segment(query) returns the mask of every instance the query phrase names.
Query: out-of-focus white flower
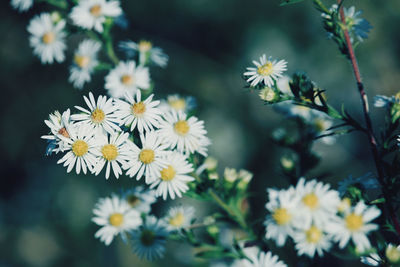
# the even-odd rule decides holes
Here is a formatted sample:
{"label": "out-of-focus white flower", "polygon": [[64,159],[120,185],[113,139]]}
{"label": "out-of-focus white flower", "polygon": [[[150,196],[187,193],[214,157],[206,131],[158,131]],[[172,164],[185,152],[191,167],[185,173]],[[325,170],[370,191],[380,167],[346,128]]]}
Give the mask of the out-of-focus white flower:
{"label": "out-of-focus white flower", "polygon": [[11,2],[10,2],[12,7],[20,12],[24,12],[28,10],[32,7],[33,3],[33,0],[11,0]]}
{"label": "out-of-focus white flower", "polygon": [[283,72],[287,70],[287,62],[284,60],[273,60],[271,57],[267,58],[265,54],[260,57],[260,62],[254,61],[253,60],[253,64],[257,67],[248,67],[246,72],[244,72],[244,76],[250,76],[247,80],[250,84],[253,87],[257,85],[262,82],[263,82],[265,86],[269,87],[273,87],[275,82],[281,77]]}
{"label": "out-of-focus white flower", "polygon": [[124,191],[122,195],[122,198],[126,200],[129,205],[134,209],[142,213],[149,213],[151,209],[151,205],[156,202],[155,190],[144,189],[146,188],[143,186],[135,186],[134,188]]}
{"label": "out-of-focus white flower", "polygon": [[170,208],[167,215],[165,216],[164,220],[167,227],[170,231],[183,229],[191,225],[191,222],[193,218],[195,211],[193,207],[189,206],[176,206]]}
{"label": "out-of-focus white flower", "polygon": [[120,43],[119,47],[126,52],[129,56],[133,56],[138,53],[139,55],[139,65],[146,65],[152,63],[158,66],[162,67],[166,67],[168,60],[168,55],[165,54],[162,49],[158,47],[154,47],[150,41],[142,40],[137,43],[132,41],[125,41]]}

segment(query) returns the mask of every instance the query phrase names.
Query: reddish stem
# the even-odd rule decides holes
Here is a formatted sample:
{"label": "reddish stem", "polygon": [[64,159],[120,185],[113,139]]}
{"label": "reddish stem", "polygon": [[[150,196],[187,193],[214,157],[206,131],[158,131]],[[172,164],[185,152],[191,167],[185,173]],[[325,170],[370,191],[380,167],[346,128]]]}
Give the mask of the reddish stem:
{"label": "reddish stem", "polygon": [[[367,96],[362,81],[360,72],[348,30],[344,28],[343,30],[347,48],[348,53],[352,66],[356,80],[359,93],[361,98],[363,110],[364,115],[366,123],[368,137],[371,149],[377,170],[378,174],[378,179],[382,187],[382,190],[386,200],[386,205],[395,229],[398,235],[400,236],[400,224],[393,208],[390,202],[389,195],[386,188],[386,184],[384,178],[384,172],[380,160],[376,139],[373,132],[372,122],[369,113],[369,109]],[[343,7],[340,7],[340,17],[342,22],[345,27],[346,23]],[[338,0],[339,7],[342,1],[343,0]]]}

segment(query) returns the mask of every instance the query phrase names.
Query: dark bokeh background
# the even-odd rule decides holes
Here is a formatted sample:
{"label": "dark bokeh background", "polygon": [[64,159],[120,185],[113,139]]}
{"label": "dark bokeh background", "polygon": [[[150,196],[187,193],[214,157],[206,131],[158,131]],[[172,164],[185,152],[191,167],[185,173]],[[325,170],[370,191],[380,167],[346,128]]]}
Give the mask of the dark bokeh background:
{"label": "dark bokeh background", "polygon": [[[196,96],[200,110],[199,117],[204,120],[213,143],[209,153],[219,159],[220,165],[248,169],[256,174],[250,188],[255,192],[251,202],[253,214],[264,214],[265,188],[274,185],[287,186],[278,168],[279,157],[283,152],[270,141],[270,132],[281,124],[283,118],[261,102],[256,94],[245,91],[241,72],[263,53],[288,60],[289,74],[297,70],[304,70],[324,89],[331,104],[338,106],[343,102],[361,119],[359,100],[350,66],[338,52],[334,44],[326,39],[320,20],[320,14],[313,10],[310,1],[287,7],[279,7],[278,0],[195,0],[171,0],[167,1],[147,0],[143,1],[121,1],[130,24],[129,30],[116,30],[116,39],[148,39],[164,49],[170,57],[168,69],[152,71],[158,97],[175,92]],[[68,63],[43,66],[34,56],[28,43],[27,24],[33,15],[45,9],[44,5],[38,5],[27,13],[20,14],[10,8],[8,1],[0,1],[0,31],[2,35],[0,46],[0,87],[2,91],[0,116],[0,266],[165,266],[169,264],[176,266],[208,265],[204,262],[194,261],[190,247],[170,242],[166,259],[154,263],[140,262],[119,239],[107,248],[93,237],[97,228],[91,221],[91,210],[97,199],[123,187],[128,187],[135,182],[126,177],[106,181],[102,176],[66,174],[65,168],[56,164],[58,156],[45,158],[45,142],[39,137],[48,132],[43,121],[55,109],[61,110],[83,104],[82,95],[90,90],[103,94],[102,84],[104,73],[97,75],[94,82],[81,91],[74,89],[68,82]],[[359,61],[370,99],[376,94],[395,94],[398,90],[400,60],[400,2],[396,0],[376,0],[350,1],[346,4],[357,4],[374,27],[368,40],[358,48]],[[328,179],[335,187],[338,181],[350,175],[359,176],[374,170],[365,137],[358,134],[340,137],[334,146],[316,144],[315,150],[325,158],[314,174],[330,172]],[[376,129],[382,124],[382,113],[372,107]],[[330,258],[331,265],[357,266],[357,261],[344,264]],[[69,46],[75,49],[80,36],[69,39]],[[286,261],[293,267],[297,260],[289,257]],[[158,211],[161,215],[165,208],[159,207]],[[208,211],[199,208],[201,214]]]}

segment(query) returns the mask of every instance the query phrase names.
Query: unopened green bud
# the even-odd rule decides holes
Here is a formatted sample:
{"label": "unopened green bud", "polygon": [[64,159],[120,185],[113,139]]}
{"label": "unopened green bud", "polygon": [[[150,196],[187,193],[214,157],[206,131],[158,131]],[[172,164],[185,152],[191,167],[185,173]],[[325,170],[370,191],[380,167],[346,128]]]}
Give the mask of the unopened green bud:
{"label": "unopened green bud", "polygon": [[283,156],[282,158],[281,156],[280,162],[282,167],[285,171],[289,171],[293,170],[294,166],[294,160],[291,158],[287,156]]}
{"label": "unopened green bud", "polygon": [[260,91],[259,96],[261,99],[267,102],[272,103],[277,102],[279,99],[280,98],[279,93],[277,93],[274,89],[267,87],[266,87]]}
{"label": "unopened green bud", "polygon": [[213,173],[209,173],[208,178],[211,180],[218,180],[219,178],[219,176],[217,172],[211,172]]}
{"label": "unopened green bud", "polygon": [[207,170],[209,171],[214,170],[217,168],[218,160],[213,157],[207,157],[205,161],[204,162],[205,165]]}
{"label": "unopened green bud", "polygon": [[399,264],[400,262],[400,246],[397,246],[397,247],[391,244],[389,244],[386,249],[385,252],[386,256],[390,263],[395,264]]}
{"label": "unopened green bud", "polygon": [[237,169],[231,168],[225,168],[224,173],[224,178],[227,182],[231,182],[231,183],[235,182],[238,178],[238,174],[236,170]]}
{"label": "unopened green bud", "polygon": [[59,12],[55,11],[54,10],[51,14],[51,20],[55,23],[59,22],[62,18],[61,14]]}
{"label": "unopened green bud", "polygon": [[246,170],[242,169],[241,169],[238,174],[238,176],[240,180],[238,184],[238,188],[242,190],[245,190],[247,187],[249,183],[252,179],[253,178],[253,174]]}

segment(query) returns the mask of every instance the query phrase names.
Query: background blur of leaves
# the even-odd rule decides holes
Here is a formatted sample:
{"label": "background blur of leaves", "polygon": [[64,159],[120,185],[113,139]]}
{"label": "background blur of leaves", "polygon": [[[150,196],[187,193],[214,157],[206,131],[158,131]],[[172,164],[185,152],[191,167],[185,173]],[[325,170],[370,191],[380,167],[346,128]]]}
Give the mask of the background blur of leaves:
{"label": "background blur of leaves", "polygon": [[[153,69],[152,76],[156,84],[155,92],[158,98],[174,92],[196,96],[199,108],[199,117],[204,120],[213,143],[210,154],[220,159],[220,165],[248,169],[256,174],[250,187],[255,193],[251,200],[252,214],[265,214],[266,186],[288,186],[279,170],[279,157],[283,152],[270,141],[271,131],[285,121],[270,108],[263,105],[256,93],[249,93],[242,88],[245,84],[241,77],[244,68],[263,53],[288,60],[290,74],[297,70],[303,70],[325,90],[329,100],[338,106],[343,101],[347,107],[355,107],[354,112],[361,119],[359,99],[350,67],[337,51],[334,43],[327,40],[321,25],[320,14],[315,12],[308,1],[280,8],[278,0],[195,0],[171,0],[167,1],[148,0],[144,1],[121,1],[130,24],[128,30],[117,29],[115,37],[121,40],[131,39],[137,41],[142,38],[148,39],[164,49],[171,58],[167,70]],[[119,239],[108,248],[94,239],[95,225],[90,222],[92,208],[97,198],[133,185],[134,181],[126,177],[106,181],[102,176],[81,176],[66,173],[65,168],[55,165],[58,157],[44,158],[46,143],[39,137],[47,131],[43,121],[50,112],[82,104],[82,95],[92,90],[97,94],[106,94],[102,87],[103,77],[97,76],[94,81],[82,91],[74,90],[68,81],[68,63],[44,66],[33,56],[28,41],[26,26],[30,18],[44,8],[37,3],[28,13],[19,14],[10,7],[7,0],[0,2],[0,31],[2,35],[0,46],[0,86],[1,90],[0,123],[0,266],[168,266],[205,266],[204,262],[194,261],[189,247],[171,242],[167,249],[167,258],[154,263],[140,262]],[[356,4],[374,27],[368,40],[356,50],[370,99],[377,93],[391,95],[399,91],[400,65],[400,2],[396,0],[376,0],[350,1],[346,5]],[[359,133],[339,137],[335,146],[316,144],[315,149],[325,158],[314,174],[329,173],[327,180],[336,186],[338,181],[351,174],[355,177],[374,171],[365,137]],[[383,123],[382,114],[372,107],[376,127]],[[78,36],[69,40],[69,46],[75,48],[80,40]],[[159,204],[155,211],[161,215],[165,213],[165,206]],[[296,262],[288,254],[284,259],[293,267]],[[198,207],[199,214],[205,214],[207,210]],[[189,202],[200,207],[201,203]]]}

